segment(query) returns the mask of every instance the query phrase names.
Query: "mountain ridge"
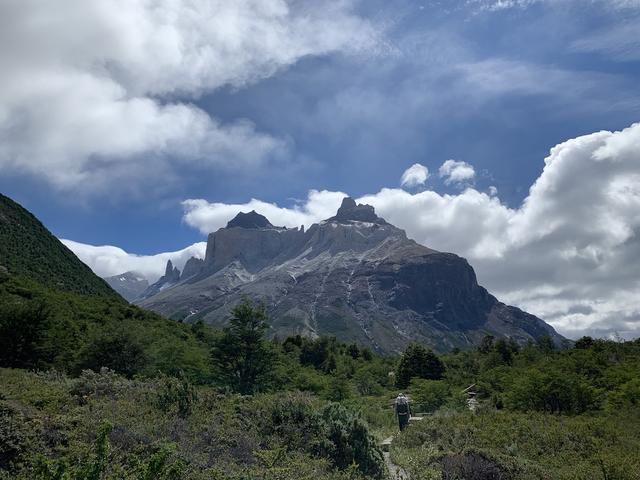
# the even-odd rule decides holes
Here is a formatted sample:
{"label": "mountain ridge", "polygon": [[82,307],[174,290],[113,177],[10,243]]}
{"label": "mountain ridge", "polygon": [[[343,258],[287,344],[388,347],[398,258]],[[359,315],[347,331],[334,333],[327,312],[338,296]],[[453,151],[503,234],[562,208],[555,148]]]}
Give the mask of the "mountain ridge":
{"label": "mountain ridge", "polygon": [[377,216],[372,206],[362,205],[347,197],[335,215],[306,229],[273,227],[265,217],[262,226],[243,228],[233,219],[231,225],[209,234],[205,259],[184,279],[137,303],[179,321],[194,322],[200,320],[219,326],[223,324],[230,308],[246,296],[264,303],[272,319],[271,334],[281,336],[299,334],[311,336],[334,335],[341,341],[355,341],[383,352],[398,352],[413,340],[440,351],[475,345],[487,334],[509,337],[523,343],[549,334],[559,344],[563,338],[537,317],[500,302],[477,283],[475,273],[466,260],[454,254],[435,251],[408,238],[405,232]]}

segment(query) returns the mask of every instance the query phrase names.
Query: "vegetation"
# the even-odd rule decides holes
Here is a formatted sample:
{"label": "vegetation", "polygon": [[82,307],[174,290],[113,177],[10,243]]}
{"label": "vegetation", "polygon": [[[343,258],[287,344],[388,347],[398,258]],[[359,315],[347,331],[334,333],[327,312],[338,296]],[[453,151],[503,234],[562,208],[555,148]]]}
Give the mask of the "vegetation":
{"label": "vegetation", "polygon": [[85,371],[77,379],[54,373],[33,373],[22,370],[0,369],[4,400],[0,401],[0,477],[30,480],[85,479],[337,479],[380,478],[384,471],[381,455],[365,423],[358,414],[338,404],[328,404],[306,393],[259,394],[254,396],[224,395],[209,387],[176,387],[176,379],[165,377],[129,380],[104,368],[100,373]]}
{"label": "vegetation", "polygon": [[[246,302],[234,309],[227,328],[220,332],[200,323],[186,326],[128,304],[110,290],[25,211],[5,197],[0,198],[0,479],[71,480],[151,479],[276,480],[309,479],[365,480],[385,477],[385,466],[377,442],[397,430],[390,406],[399,388],[408,389],[414,412],[428,414],[422,422],[409,426],[394,442],[391,457],[417,479],[640,479],[640,340],[625,342],[583,338],[561,350],[548,337],[524,346],[505,339],[485,338],[478,348],[439,356],[419,345],[410,345],[400,357],[382,357],[355,344],[344,345],[333,338],[311,339],[299,336],[265,340],[268,319],[262,307]],[[475,383],[480,401],[477,415],[468,411],[464,389]]]}
{"label": "vegetation", "polygon": [[433,351],[427,349],[421,345],[417,344],[410,344],[405,351],[402,356],[399,363],[396,376],[396,386],[399,388],[405,388],[409,386],[412,378],[418,378],[436,380],[441,379],[444,373],[445,368],[442,362]]}
{"label": "vegetation", "polygon": [[262,305],[254,309],[250,302],[246,301],[233,309],[229,325],[224,331],[220,339],[213,344],[212,351],[212,358],[215,372],[222,383],[228,386],[235,392],[243,394],[253,394],[262,386],[266,384],[265,380],[272,370],[272,356],[264,336],[268,327],[266,311]]}
{"label": "vegetation", "polygon": [[[573,348],[557,351],[544,341],[521,348],[511,342],[486,340],[476,351],[457,352],[443,357],[446,373],[442,381],[413,380],[410,389],[415,408],[434,414],[406,431],[394,444],[392,455],[414,478],[511,479],[640,479],[640,385],[640,340],[629,342],[604,341],[586,337],[576,342]],[[472,383],[477,384],[480,407],[476,416],[466,408],[463,389]]]}
{"label": "vegetation", "polygon": [[96,295],[114,298],[120,298],[108,285],[105,281],[98,277],[66,247],[45,228],[38,219],[25,209],[4,195],[0,194],[0,272],[5,271],[13,275],[27,277],[46,287],[88,295]]}

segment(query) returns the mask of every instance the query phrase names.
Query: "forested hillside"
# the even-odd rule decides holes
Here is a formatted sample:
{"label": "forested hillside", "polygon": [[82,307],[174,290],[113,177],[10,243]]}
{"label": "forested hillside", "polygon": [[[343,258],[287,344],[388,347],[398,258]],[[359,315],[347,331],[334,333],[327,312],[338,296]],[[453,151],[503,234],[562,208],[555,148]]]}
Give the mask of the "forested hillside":
{"label": "forested hillside", "polygon": [[83,294],[111,297],[119,297],[104,281],[98,277],[65,246],[46,229],[39,220],[28,211],[8,197],[0,194],[0,266],[10,274],[29,278],[42,285],[60,290]]}

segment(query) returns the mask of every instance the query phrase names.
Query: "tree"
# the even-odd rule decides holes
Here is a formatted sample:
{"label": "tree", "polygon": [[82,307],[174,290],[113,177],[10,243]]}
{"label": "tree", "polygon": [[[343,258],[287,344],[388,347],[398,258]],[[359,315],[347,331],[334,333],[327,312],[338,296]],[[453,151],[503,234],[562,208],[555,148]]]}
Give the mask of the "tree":
{"label": "tree", "polygon": [[482,353],[486,354],[492,351],[493,351],[495,338],[493,335],[485,335],[482,340],[480,345],[477,349]]}
{"label": "tree", "polygon": [[432,380],[438,380],[442,379],[445,369],[444,365],[440,359],[431,351],[420,345],[415,343],[409,345],[402,356],[396,374],[396,386],[399,388],[405,388],[409,386],[412,378],[420,378]]}
{"label": "tree", "polygon": [[357,345],[358,344],[353,343],[347,346],[347,354],[351,356],[354,359],[358,359],[360,356],[360,350]]}
{"label": "tree", "polygon": [[43,302],[37,301],[31,301],[24,303],[7,304],[0,307],[0,366],[26,368],[37,366],[40,359],[40,347],[49,323],[50,312]]}
{"label": "tree", "polygon": [[537,339],[537,344],[538,348],[543,354],[547,355],[553,353],[556,347],[554,342],[552,338],[548,335],[544,335]]}
{"label": "tree", "polygon": [[584,349],[582,350],[590,349],[594,344],[594,340],[592,337],[588,336],[584,336],[582,337],[576,341],[574,347],[577,349]]}
{"label": "tree", "polygon": [[252,394],[262,389],[268,375],[273,369],[273,356],[264,338],[268,327],[266,311],[263,306],[254,306],[250,301],[246,300],[233,309],[229,326],[224,329],[223,334],[214,344],[211,354],[213,366],[221,382],[237,393],[246,394]]}
{"label": "tree", "polygon": [[108,368],[118,373],[130,378],[144,369],[148,362],[143,346],[128,334],[124,332],[106,332],[101,335],[93,339],[81,353],[75,369],[80,370],[88,369],[98,372],[104,367]]}

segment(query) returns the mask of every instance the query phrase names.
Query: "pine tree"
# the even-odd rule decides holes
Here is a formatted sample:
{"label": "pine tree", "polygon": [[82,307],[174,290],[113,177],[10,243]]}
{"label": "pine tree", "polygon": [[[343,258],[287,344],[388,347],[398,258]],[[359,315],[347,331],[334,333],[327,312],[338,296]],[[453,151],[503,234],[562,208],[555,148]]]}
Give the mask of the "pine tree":
{"label": "pine tree", "polygon": [[233,309],[229,326],[225,328],[222,336],[216,341],[212,350],[212,360],[214,368],[222,384],[241,394],[251,394],[264,389],[266,380],[273,367],[274,359],[264,337],[268,327],[266,311],[263,306],[254,307],[250,301],[246,300]]}

